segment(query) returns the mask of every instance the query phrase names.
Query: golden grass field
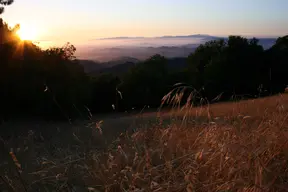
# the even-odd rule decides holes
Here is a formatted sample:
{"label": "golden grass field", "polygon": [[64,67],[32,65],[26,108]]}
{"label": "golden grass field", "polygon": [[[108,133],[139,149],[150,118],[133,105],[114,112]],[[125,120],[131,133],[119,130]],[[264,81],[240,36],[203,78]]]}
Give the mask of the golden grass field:
{"label": "golden grass field", "polygon": [[76,122],[71,125],[67,123],[27,122],[21,122],[7,123],[1,126],[3,140],[0,146],[0,191],[132,191],[136,192],[157,191],[185,191],[189,192],[200,191],[288,191],[288,94],[245,101],[220,103],[201,107],[155,113],[145,113],[137,115],[96,118],[94,121]]}

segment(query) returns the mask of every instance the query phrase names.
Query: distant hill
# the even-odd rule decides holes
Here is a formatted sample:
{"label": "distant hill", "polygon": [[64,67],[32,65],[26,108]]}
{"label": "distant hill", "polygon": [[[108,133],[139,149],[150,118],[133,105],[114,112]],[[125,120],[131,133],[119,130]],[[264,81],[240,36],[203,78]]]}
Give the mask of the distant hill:
{"label": "distant hill", "polygon": [[264,49],[268,49],[272,47],[276,42],[277,39],[275,38],[259,38],[259,44],[263,46]]}
{"label": "distant hill", "polygon": [[209,39],[218,38],[220,37],[213,36],[202,34],[197,34],[193,35],[179,36],[167,36],[155,37],[158,38],[163,38],[161,39],[165,38],[163,39],[168,38],[198,38]]}
{"label": "distant hill", "polygon": [[[173,67],[177,66],[173,63],[177,63],[178,67],[180,66],[184,66],[186,62],[185,58],[195,51],[199,44],[190,43],[192,44],[186,44],[179,46],[160,46],[156,47],[152,46],[144,47],[118,47],[98,48],[94,48],[90,54],[91,56],[91,60],[79,60],[84,67],[86,73],[99,73],[110,72],[116,74],[126,72],[132,66],[143,60],[147,59],[155,54],[159,54],[168,58],[169,64]],[[259,44],[263,46],[265,50],[274,45],[276,41],[276,38],[259,38]],[[212,40],[216,40],[222,38],[220,37],[211,36],[205,35],[191,35],[190,37],[204,38],[206,42]],[[170,39],[177,38],[181,38],[185,39],[188,36],[166,36],[158,38]],[[102,63],[96,60],[102,60]],[[229,38],[223,38],[226,40]]]}
{"label": "distant hill", "polygon": [[140,62],[140,60],[133,57],[123,56],[124,57],[120,57],[114,60],[113,60],[106,62],[105,62],[100,63],[106,67],[104,68],[111,67],[121,64],[128,63],[136,63]]}
{"label": "distant hill", "polygon": [[103,65],[101,63],[90,60],[78,60],[79,63],[84,67],[84,71],[87,73],[89,73],[91,71],[95,71],[99,70],[103,68]]}
{"label": "distant hill", "polygon": [[[79,58],[84,58],[87,60],[106,62],[105,65],[110,66],[121,64],[127,61],[128,62],[135,62],[133,59],[144,60],[156,54],[160,54],[168,58],[187,57],[190,53],[194,52],[199,45],[212,40],[217,40],[221,38],[227,40],[229,37],[224,37],[212,36],[204,34],[194,34],[196,35],[178,36],[171,36],[149,37],[117,37],[97,39],[91,40],[91,44],[89,45],[89,49],[81,48],[78,53]],[[277,38],[258,38],[261,45],[266,49],[270,48],[275,42]],[[95,42],[95,46],[93,46],[93,42]]]}
{"label": "distant hill", "polygon": [[95,75],[103,73],[111,73],[115,75],[120,75],[125,73],[129,71],[132,67],[136,65],[137,63],[130,62],[126,62],[121,64],[120,64],[105,68],[100,69],[98,70],[90,71],[89,74],[91,75]]}
{"label": "distant hill", "polygon": [[[91,70],[86,69],[85,72],[90,74],[91,75],[95,75],[103,73],[111,73],[116,75],[120,75],[129,71],[133,66],[137,65],[140,61],[138,60],[133,60],[133,58],[131,58],[129,59],[134,61],[126,61],[121,63],[121,60],[113,62],[102,63],[100,65],[101,67],[98,66],[93,69],[93,68],[89,66],[93,61],[90,62],[88,66]],[[168,59],[168,68],[172,69],[173,70],[181,69],[187,66],[187,58],[183,57],[182,58],[178,57],[180,58],[174,58]],[[82,63],[85,69],[85,64],[89,62],[82,62]],[[97,64],[95,61],[94,63]],[[113,63],[112,65],[110,64]]]}
{"label": "distant hill", "polygon": [[112,72],[114,73],[119,72],[121,73],[126,71],[127,68],[134,65],[139,62],[141,61],[137,59],[132,57],[122,57],[115,60],[110,61],[106,62],[101,62],[90,60],[78,60],[79,63],[84,67],[84,71],[87,73],[95,73]]}
{"label": "distant hill", "polygon": [[93,39],[96,40],[115,40],[136,39],[144,39],[155,38],[153,39],[162,38],[212,38],[214,37],[206,34],[193,34],[195,35],[190,35],[174,36],[168,36],[152,37],[130,37],[126,36],[120,37],[113,37],[103,38]]}
{"label": "distant hill", "polygon": [[[139,60],[144,60],[156,54],[160,54],[168,58],[181,57],[186,57],[195,50],[198,45],[195,45],[191,44],[186,46],[185,45],[181,46],[170,46],[150,47],[152,46],[146,47],[118,47],[98,48],[94,48],[89,54],[89,60],[96,60],[101,61],[106,64],[110,66],[115,64],[116,63],[120,64],[119,63],[119,58],[126,58],[126,62],[135,62],[134,59]],[[127,59],[128,58],[134,58],[133,60]]]}

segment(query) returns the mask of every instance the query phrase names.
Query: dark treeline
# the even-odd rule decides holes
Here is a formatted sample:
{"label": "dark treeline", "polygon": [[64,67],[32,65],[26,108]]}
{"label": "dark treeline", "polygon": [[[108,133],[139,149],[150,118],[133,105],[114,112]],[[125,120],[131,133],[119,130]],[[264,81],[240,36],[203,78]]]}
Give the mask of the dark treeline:
{"label": "dark treeline", "polygon": [[145,61],[130,66],[127,72],[116,73],[86,74],[83,67],[74,56],[76,48],[68,43],[62,47],[43,50],[31,42],[27,41],[22,41],[15,35],[19,27],[10,28],[1,19],[0,24],[0,118],[6,118],[20,116],[38,116],[48,118],[66,118],[87,117],[89,113],[100,113],[116,111],[124,111],[134,108],[140,109],[145,106],[160,107],[162,97],[170,91],[176,83],[182,82],[187,84],[200,92],[201,96],[211,101],[220,94],[223,101],[234,95],[244,95],[248,97],[262,96],[282,92],[288,83],[288,36],[278,38],[274,46],[265,51],[256,39],[248,39],[237,36],[230,36],[228,40],[221,39],[208,42],[198,47],[188,58],[169,60],[160,55],[156,55]]}

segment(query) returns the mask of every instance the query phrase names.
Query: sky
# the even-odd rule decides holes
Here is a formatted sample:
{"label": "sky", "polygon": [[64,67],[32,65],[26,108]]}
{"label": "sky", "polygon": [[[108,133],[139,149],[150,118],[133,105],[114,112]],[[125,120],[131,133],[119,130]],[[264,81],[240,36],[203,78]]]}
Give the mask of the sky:
{"label": "sky", "polygon": [[2,18],[11,25],[19,23],[23,27],[30,27],[37,31],[36,40],[40,41],[44,43],[60,44],[64,42],[80,43],[99,38],[126,36],[141,36],[148,37],[170,35],[179,35],[206,34],[218,36],[237,35],[262,37],[263,36],[282,36],[288,34],[288,0],[80,0],[16,0],[11,6],[7,6]]}

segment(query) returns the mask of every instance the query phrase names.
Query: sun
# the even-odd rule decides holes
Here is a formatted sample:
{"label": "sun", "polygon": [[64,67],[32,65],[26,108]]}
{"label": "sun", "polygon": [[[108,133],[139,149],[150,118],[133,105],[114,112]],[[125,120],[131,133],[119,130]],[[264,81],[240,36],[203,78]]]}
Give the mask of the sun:
{"label": "sun", "polygon": [[29,41],[37,40],[38,31],[35,27],[31,26],[21,26],[19,30],[18,29],[17,33],[21,40],[31,40]]}

